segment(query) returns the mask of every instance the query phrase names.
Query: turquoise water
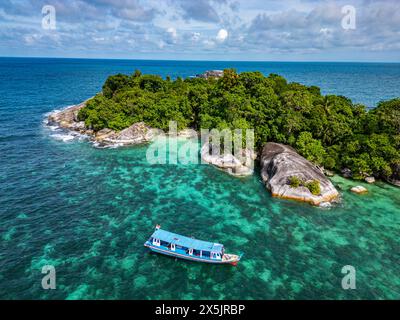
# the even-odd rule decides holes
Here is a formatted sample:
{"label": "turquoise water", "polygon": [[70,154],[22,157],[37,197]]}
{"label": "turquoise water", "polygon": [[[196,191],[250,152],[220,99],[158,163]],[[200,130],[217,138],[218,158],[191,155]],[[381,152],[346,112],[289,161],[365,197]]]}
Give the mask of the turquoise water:
{"label": "turquoise water", "polygon": [[[362,196],[352,194],[347,190],[355,183],[336,176],[332,179],[341,190],[341,203],[330,209],[315,208],[305,204],[271,198],[262,185],[258,174],[244,179],[234,178],[208,165],[148,165],[145,156],[147,146],[112,149],[97,149],[82,139],[67,140],[68,136],[60,135],[42,126],[46,112],[79,102],[99,91],[106,75],[118,72],[130,72],[136,68],[151,72],[189,75],[207,69],[225,67],[224,63],[73,60],[18,59],[0,59],[0,298],[13,299],[265,299],[400,299],[400,196],[399,189],[382,183],[367,187],[370,192]],[[356,64],[273,64],[271,69],[297,81],[306,82],[309,70],[314,70],[314,84],[333,83],[322,90],[352,91],[350,98],[375,102],[392,94],[399,96],[400,65]],[[143,245],[157,223],[169,230],[201,239],[222,242],[231,253],[244,252],[244,257],[237,267],[192,263],[149,253]],[[54,265],[57,273],[57,290],[48,291],[41,289],[41,268],[48,263]],[[357,290],[343,290],[341,268],[346,265],[353,265],[357,272]],[[366,69],[365,79],[376,79],[374,89],[363,96],[355,78]],[[345,88],[335,75],[326,72],[332,68],[342,70],[340,78],[353,77],[353,89]],[[238,63],[237,69],[250,68],[269,69],[268,63],[251,66]],[[378,81],[397,78],[382,89]],[[359,71],[346,74],[349,69]]]}

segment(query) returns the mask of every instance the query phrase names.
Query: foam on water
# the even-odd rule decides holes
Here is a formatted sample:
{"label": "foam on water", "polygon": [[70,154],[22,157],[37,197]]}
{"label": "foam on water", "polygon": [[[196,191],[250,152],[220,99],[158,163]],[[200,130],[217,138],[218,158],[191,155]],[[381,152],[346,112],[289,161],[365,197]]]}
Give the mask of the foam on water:
{"label": "foam on water", "polygon": [[70,142],[74,140],[78,140],[81,141],[85,140],[89,140],[89,136],[80,133],[75,131],[62,128],[56,124],[53,124],[48,121],[48,117],[52,114],[60,112],[73,106],[72,104],[67,106],[60,109],[56,109],[50,112],[44,113],[42,121],[42,125],[45,130],[46,134],[48,134],[53,139],[65,142]]}

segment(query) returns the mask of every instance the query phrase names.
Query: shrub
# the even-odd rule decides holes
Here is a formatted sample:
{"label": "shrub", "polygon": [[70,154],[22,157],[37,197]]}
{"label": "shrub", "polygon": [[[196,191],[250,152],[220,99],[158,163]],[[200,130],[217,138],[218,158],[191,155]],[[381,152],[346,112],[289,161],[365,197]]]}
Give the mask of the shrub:
{"label": "shrub", "polygon": [[296,176],[292,176],[289,180],[290,187],[292,188],[296,188],[302,185],[302,182],[300,178]]}
{"label": "shrub", "polygon": [[306,185],[305,185],[313,195],[319,195],[321,193],[320,182],[317,180],[313,180],[310,182],[306,183]]}

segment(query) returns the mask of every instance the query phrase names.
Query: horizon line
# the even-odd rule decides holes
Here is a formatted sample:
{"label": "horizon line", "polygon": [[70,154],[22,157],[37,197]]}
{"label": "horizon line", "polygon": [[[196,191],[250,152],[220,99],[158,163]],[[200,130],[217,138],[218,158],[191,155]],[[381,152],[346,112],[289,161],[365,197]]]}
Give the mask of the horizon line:
{"label": "horizon line", "polygon": [[201,62],[259,62],[272,62],[295,63],[365,63],[400,64],[400,60],[398,61],[383,61],[367,60],[363,61],[345,60],[217,60],[195,59],[170,59],[166,58],[162,59],[155,59],[133,58],[113,58],[107,57],[103,58],[93,57],[66,57],[58,56],[54,57],[50,56],[0,56],[0,59],[9,58],[24,59],[49,59],[84,60],[114,60],[137,61],[178,61]]}

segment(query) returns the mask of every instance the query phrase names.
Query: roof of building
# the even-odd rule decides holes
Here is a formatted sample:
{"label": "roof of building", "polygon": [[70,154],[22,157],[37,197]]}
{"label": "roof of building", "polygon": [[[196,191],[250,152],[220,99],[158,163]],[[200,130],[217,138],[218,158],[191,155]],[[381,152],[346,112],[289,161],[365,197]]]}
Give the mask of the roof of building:
{"label": "roof of building", "polygon": [[163,241],[184,247],[193,249],[206,251],[221,252],[223,248],[223,244],[214,243],[200,240],[184,236],[167,231],[161,229],[157,229],[152,235],[153,238],[159,239]]}

